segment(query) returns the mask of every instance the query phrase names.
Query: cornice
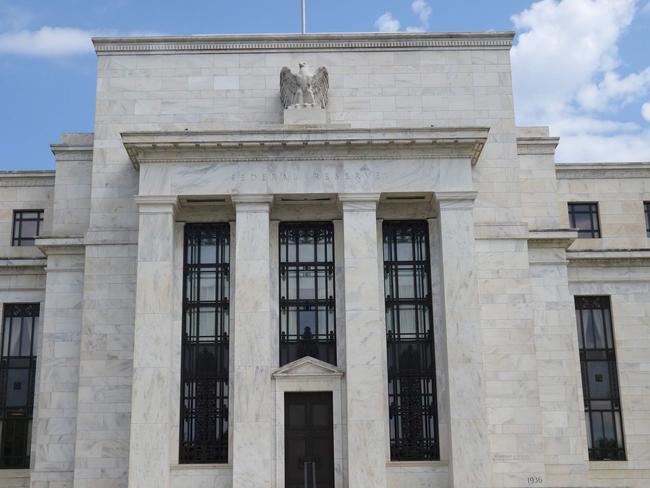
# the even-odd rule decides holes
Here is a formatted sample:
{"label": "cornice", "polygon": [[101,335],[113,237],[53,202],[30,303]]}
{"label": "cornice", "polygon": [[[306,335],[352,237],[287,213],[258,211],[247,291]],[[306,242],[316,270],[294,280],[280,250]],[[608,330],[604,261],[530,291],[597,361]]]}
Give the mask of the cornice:
{"label": "cornice", "polygon": [[49,256],[52,255],[66,255],[85,254],[85,249],[83,237],[66,237],[62,238],[52,237],[43,237],[36,240],[36,246],[45,254]]}
{"label": "cornice", "polygon": [[148,163],[204,163],[258,161],[284,161],[382,159],[432,159],[441,158],[470,159],[475,165],[487,139],[489,129],[480,127],[444,128],[394,128],[372,129],[312,128],[289,129],[283,125],[267,129],[199,132],[134,132],[121,134],[124,145],[135,168]]}
{"label": "cornice", "polygon": [[570,264],[576,266],[604,266],[608,267],[625,266],[650,266],[650,249],[641,249],[619,250],[613,249],[611,250],[577,251],[567,251],[567,258]]}
{"label": "cornice", "polygon": [[553,155],[559,143],[560,139],[556,137],[517,137],[517,149],[519,155],[533,155],[544,154]]}
{"label": "cornice", "polygon": [[29,187],[54,186],[55,171],[47,170],[41,171],[14,171],[0,172],[0,187]]}
{"label": "cornice", "polygon": [[355,51],[434,50],[464,50],[471,49],[508,50],[512,47],[514,32],[486,32],[484,33],[351,33],[220,35],[126,37],[95,37],[93,41],[97,55],[164,54],[191,53],[256,52]]}
{"label": "cornice", "polygon": [[71,146],[64,144],[51,144],[50,147],[52,152],[57,160],[84,161],[92,161],[93,155],[93,146]]}
{"label": "cornice", "polygon": [[650,178],[650,162],[643,163],[584,163],[557,164],[555,165],[557,179],[599,179],[622,178]]}
{"label": "cornice", "polygon": [[47,263],[47,258],[0,258],[0,269],[7,268],[44,268]]}
{"label": "cornice", "polygon": [[528,239],[529,247],[535,247],[558,248],[567,249],[577,238],[577,230],[571,229],[537,229],[533,230],[530,230]]}

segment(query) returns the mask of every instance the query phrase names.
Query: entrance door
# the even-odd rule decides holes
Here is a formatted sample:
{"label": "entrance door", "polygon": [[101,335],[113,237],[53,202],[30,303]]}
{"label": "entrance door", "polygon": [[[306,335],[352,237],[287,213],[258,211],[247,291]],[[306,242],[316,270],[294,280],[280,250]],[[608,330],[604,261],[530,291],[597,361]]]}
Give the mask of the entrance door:
{"label": "entrance door", "polygon": [[333,420],[331,392],[320,392],[316,393],[285,393],[285,488],[334,488]]}

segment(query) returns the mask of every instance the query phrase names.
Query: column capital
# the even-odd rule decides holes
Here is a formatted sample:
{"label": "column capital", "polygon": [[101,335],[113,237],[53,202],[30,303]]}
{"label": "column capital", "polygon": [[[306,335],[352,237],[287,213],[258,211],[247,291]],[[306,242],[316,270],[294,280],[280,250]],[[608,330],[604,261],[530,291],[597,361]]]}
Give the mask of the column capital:
{"label": "column capital", "polygon": [[269,194],[234,194],[230,197],[237,212],[241,211],[250,212],[268,212],[273,201],[273,195]]}
{"label": "column capital", "polygon": [[477,191],[443,191],[441,192],[436,192],[435,195],[436,200],[440,209],[472,209],[477,195]]}
{"label": "column capital", "polygon": [[138,195],[134,199],[140,213],[175,213],[178,206],[178,197],[175,195]]}
{"label": "column capital", "polygon": [[380,197],[380,193],[338,193],[338,198],[341,203],[344,212],[353,211],[375,211]]}

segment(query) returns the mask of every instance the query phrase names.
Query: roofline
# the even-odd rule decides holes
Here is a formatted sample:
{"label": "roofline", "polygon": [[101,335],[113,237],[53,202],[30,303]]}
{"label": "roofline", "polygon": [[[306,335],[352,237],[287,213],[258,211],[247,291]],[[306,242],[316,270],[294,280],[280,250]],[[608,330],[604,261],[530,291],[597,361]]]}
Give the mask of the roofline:
{"label": "roofline", "polygon": [[5,178],[22,177],[20,178],[29,177],[36,177],[51,176],[55,176],[55,170],[16,170],[14,171],[10,170],[8,171],[0,171],[0,178]]}
{"label": "roofline", "polygon": [[437,32],[415,33],[334,33],[293,34],[235,34],[213,35],[171,36],[110,37],[94,37],[92,40],[98,55],[197,53],[240,52],[259,52],[332,51],[363,50],[367,51],[406,50],[463,50],[474,49],[507,50],[511,48],[515,33],[511,31],[502,32]]}
{"label": "roofline", "polygon": [[616,163],[556,163],[555,168],[558,179],[591,179],[622,178],[650,178],[650,162],[618,162]]}

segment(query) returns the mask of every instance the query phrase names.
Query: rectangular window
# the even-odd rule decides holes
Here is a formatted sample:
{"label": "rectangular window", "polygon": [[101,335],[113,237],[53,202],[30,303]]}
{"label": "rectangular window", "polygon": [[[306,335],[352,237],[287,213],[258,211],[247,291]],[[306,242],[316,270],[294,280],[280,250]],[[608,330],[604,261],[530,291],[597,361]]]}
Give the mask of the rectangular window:
{"label": "rectangular window", "polygon": [[303,357],[308,356],[336,365],[336,342],[334,268],[334,237],[333,224],[329,222],[313,223],[302,222],[298,223],[280,223],[280,366]]}
{"label": "rectangular window", "polygon": [[644,206],[645,216],[646,227],[647,237],[650,237],[650,202],[644,202]]}
{"label": "rectangular window", "polygon": [[184,260],[183,325],[182,350],[180,448],[179,463],[228,463],[229,359],[229,321],[230,247],[229,224],[185,224]]}
{"label": "rectangular window", "polygon": [[589,460],[625,460],[624,442],[613,330],[609,297],[585,296],[575,298],[581,368],[589,452]]}
{"label": "rectangular window", "polygon": [[0,359],[0,468],[9,469],[28,469],[30,462],[30,452],[36,361],[34,337],[37,327],[40,305],[31,304],[5,304],[3,314],[2,341],[2,352]]}
{"label": "rectangular window", "polygon": [[35,238],[38,237],[41,227],[43,219],[43,210],[15,210],[13,218],[13,229],[12,246],[33,246],[35,242]]}
{"label": "rectangular window", "polygon": [[385,313],[387,335],[388,393],[391,460],[439,460],[439,450],[433,326],[428,225],[425,221],[408,222],[384,221],[383,228]]}
{"label": "rectangular window", "polygon": [[598,203],[580,203],[568,203],[570,227],[578,229],[578,237],[583,238],[601,238],[599,220]]}

